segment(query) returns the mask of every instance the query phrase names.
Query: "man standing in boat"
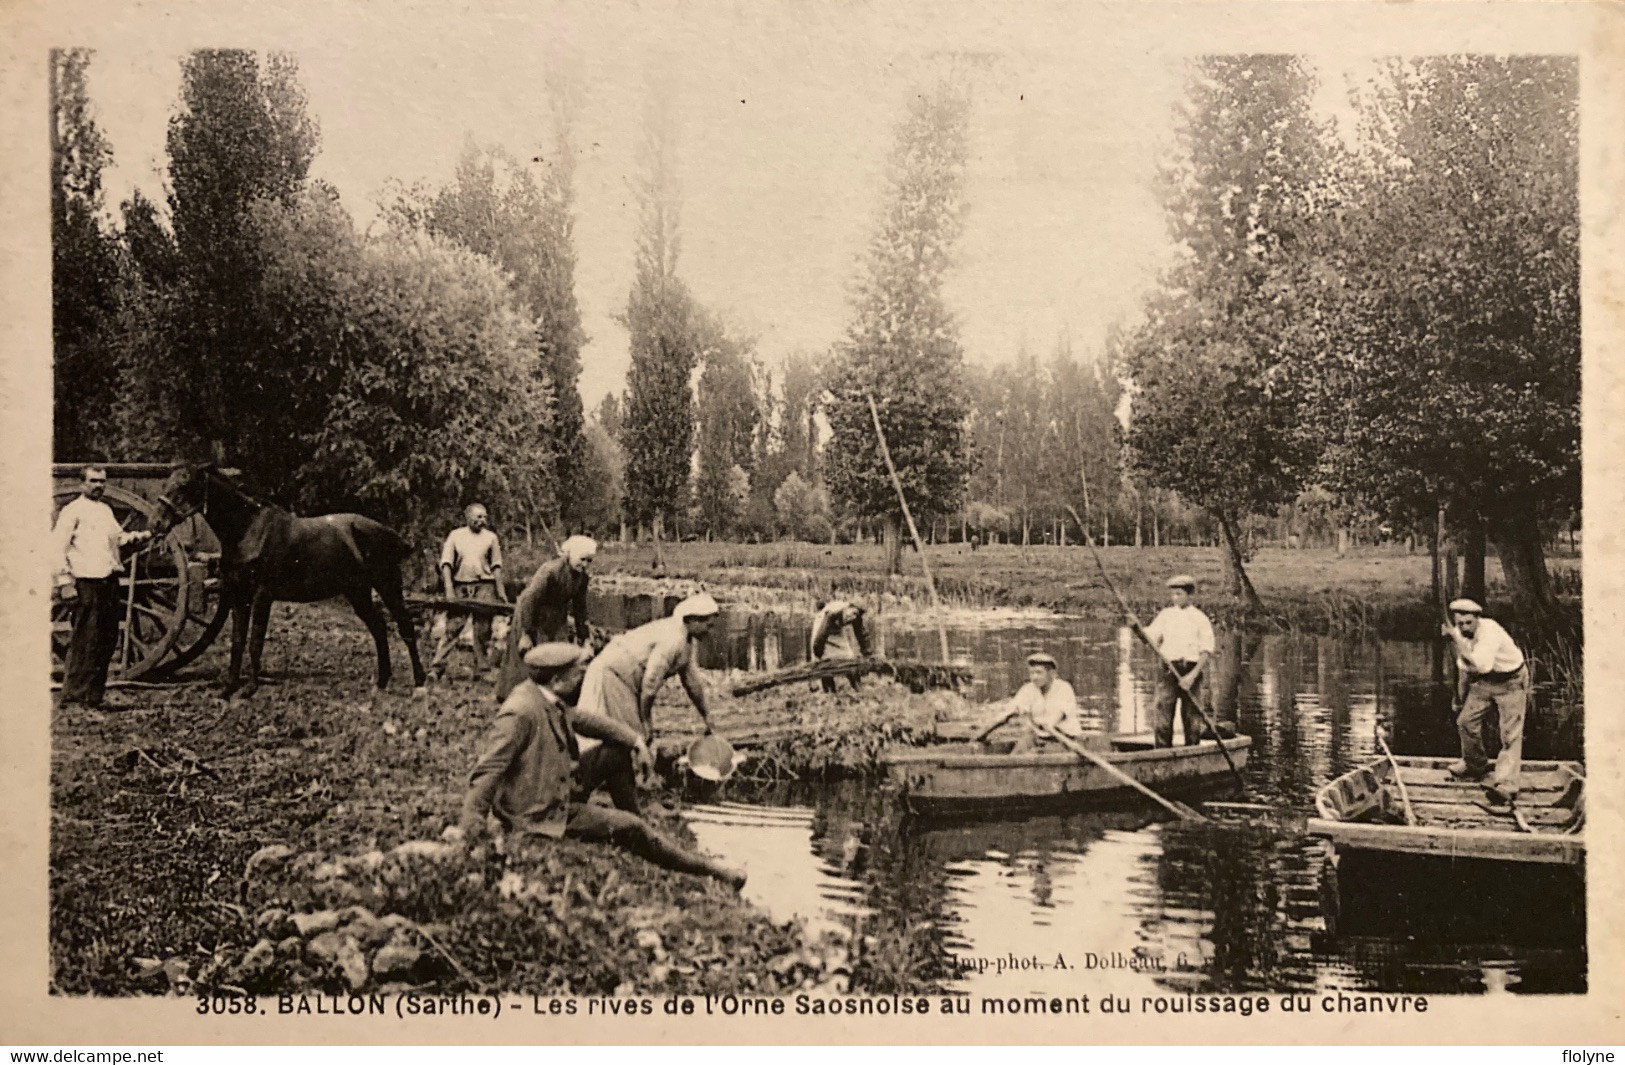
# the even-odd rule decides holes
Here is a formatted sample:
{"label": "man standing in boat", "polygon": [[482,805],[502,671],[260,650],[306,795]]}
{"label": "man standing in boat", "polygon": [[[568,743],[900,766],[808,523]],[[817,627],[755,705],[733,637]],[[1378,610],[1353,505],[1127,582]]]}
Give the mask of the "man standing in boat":
{"label": "man standing in boat", "polygon": [[1210,620],[1192,601],[1196,586],[1194,577],[1181,573],[1167,580],[1172,604],[1162,610],[1141,634],[1184,679],[1183,688],[1167,668],[1159,670],[1154,729],[1155,747],[1172,747],[1175,706],[1179,706],[1186,745],[1198,744],[1201,736],[1200,713],[1194,700],[1203,698],[1205,673],[1215,649],[1215,638]]}
{"label": "man standing in boat", "polygon": [[1069,682],[1058,678],[1056,660],[1046,652],[1035,652],[1026,658],[1029,680],[1011,699],[1005,712],[975,736],[972,742],[977,742],[1014,717],[1021,716],[1031,727],[1028,735],[1017,741],[1014,751],[1032,750],[1043,732],[1056,732],[1075,737],[1079,734],[1075,691]]}
{"label": "man standing in boat", "polygon": [[[580,709],[622,723],[647,741],[652,738],[652,708],[659,690],[671,676],[677,675],[704,724],[704,732],[711,735],[708,701],[698,665],[698,643],[711,629],[720,607],[710,594],[700,593],[680,601],[671,616],[659,619],[617,635],[588,666],[581,692]],[[604,785],[617,808],[637,815],[641,811],[631,772],[631,747],[617,743],[594,744],[590,739],[583,744],[577,781],[585,795]]]}
{"label": "man standing in boat", "polygon": [[[811,650],[815,661],[830,659],[854,659],[871,655],[871,645],[866,623],[866,612],[861,605],[841,599],[835,599],[818,607],[811,636]],[[824,691],[832,693],[836,690],[835,677],[826,677],[821,680]],[[859,678],[854,673],[849,679],[854,690],[859,687]]]}
{"label": "man standing in boat", "polygon": [[1443,626],[1442,633],[1453,641],[1458,665],[1457,724],[1463,758],[1448,770],[1455,779],[1473,781],[1491,778],[1486,791],[1491,802],[1502,804],[1514,802],[1518,791],[1524,724],[1527,707],[1527,672],[1523,653],[1501,625],[1482,616],[1483,608],[1475,601],[1463,598],[1450,602],[1451,622]]}

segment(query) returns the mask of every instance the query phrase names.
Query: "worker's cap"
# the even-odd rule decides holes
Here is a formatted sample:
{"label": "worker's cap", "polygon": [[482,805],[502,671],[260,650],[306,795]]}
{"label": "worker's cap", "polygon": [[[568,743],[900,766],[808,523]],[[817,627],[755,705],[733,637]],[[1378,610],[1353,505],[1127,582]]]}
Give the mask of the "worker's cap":
{"label": "worker's cap", "polygon": [[565,540],[560,547],[560,553],[570,561],[575,562],[593,558],[596,554],[598,547],[597,540],[584,535],[572,535]]}
{"label": "worker's cap", "polygon": [[1195,578],[1187,574],[1178,574],[1168,579],[1166,583],[1167,587],[1171,589],[1179,588],[1189,591],[1194,591],[1196,587],[1196,583]]}
{"label": "worker's cap", "polygon": [[1035,652],[1026,657],[1026,665],[1042,665],[1051,668],[1057,668],[1057,662],[1053,656],[1045,652]]}
{"label": "worker's cap", "polygon": [[1467,598],[1459,598],[1449,603],[1449,610],[1453,613],[1483,615],[1483,607],[1475,601]]}
{"label": "worker's cap", "polygon": [[708,618],[716,616],[720,612],[720,607],[713,597],[703,592],[682,600],[673,611],[673,616],[684,619],[692,617],[697,618]]}
{"label": "worker's cap", "polygon": [[583,660],[587,653],[585,649],[566,642],[550,642],[536,645],[524,655],[523,661],[527,667],[554,671],[561,670]]}

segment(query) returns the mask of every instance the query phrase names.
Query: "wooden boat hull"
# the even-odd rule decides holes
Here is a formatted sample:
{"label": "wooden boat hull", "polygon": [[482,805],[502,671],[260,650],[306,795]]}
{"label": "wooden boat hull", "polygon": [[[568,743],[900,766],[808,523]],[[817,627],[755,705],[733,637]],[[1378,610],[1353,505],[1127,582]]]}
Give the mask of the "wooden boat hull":
{"label": "wooden boat hull", "polygon": [[1316,796],[1318,817],[1309,819],[1306,830],[1329,840],[1338,853],[1365,852],[1462,860],[1574,866],[1584,862],[1584,770],[1578,762],[1524,762],[1516,814],[1495,811],[1485,804],[1483,784],[1453,781],[1447,774],[1448,759],[1396,757],[1417,824],[1406,824],[1403,800],[1387,759],[1378,759],[1331,781]]}
{"label": "wooden boat hull", "polygon": [[[889,779],[899,788],[910,811],[919,814],[1014,813],[1075,808],[1138,795],[1110,773],[1058,746],[1025,753],[1002,753],[966,742],[919,748],[900,748],[881,755]],[[1191,746],[1154,749],[1150,734],[1126,736],[1090,736],[1084,742],[1129,776],[1157,791],[1180,792],[1226,776],[1230,770],[1217,741],[1210,740]],[[1246,764],[1251,737],[1238,736],[1223,741],[1238,769]]]}

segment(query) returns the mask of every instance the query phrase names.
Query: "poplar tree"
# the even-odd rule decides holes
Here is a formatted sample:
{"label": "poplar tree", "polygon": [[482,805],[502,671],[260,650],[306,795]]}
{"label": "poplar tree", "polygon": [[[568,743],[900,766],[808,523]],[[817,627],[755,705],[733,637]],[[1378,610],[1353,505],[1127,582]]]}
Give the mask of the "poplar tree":
{"label": "poplar tree", "polygon": [[853,319],[834,353],[827,413],[833,433],[826,455],[826,478],[832,494],[860,518],[882,521],[887,539],[887,572],[900,573],[903,515],[879,450],[868,401],[873,398],[908,505],[918,524],[959,508],[969,468],[962,348],[956,323],[943,298],[942,287],[962,225],[964,178],[969,146],[969,99],[958,87],[943,83],[913,98],[896,134],[878,226],[869,243],[857,285]]}

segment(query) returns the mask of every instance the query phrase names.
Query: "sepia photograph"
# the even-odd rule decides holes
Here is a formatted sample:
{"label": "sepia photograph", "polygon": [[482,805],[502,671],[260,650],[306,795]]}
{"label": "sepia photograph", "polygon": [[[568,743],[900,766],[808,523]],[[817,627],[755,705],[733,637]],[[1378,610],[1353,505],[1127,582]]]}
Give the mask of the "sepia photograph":
{"label": "sepia photograph", "polygon": [[[132,9],[10,53],[33,89],[4,100],[40,164],[14,205],[38,215],[39,349],[7,347],[38,374],[28,448],[50,501],[24,505],[8,626],[35,634],[16,661],[41,759],[13,783],[42,808],[35,873],[42,969],[11,971],[6,986],[54,1005],[136,1002],[248,1043],[267,1038],[250,1018],[391,1024],[514,1013],[587,1025],[585,1039],[641,1038],[622,1023],[752,1023],[765,1041],[848,1039],[823,1019],[942,1025],[910,1038],[1092,1041],[1113,1022],[1148,1040],[1201,1041],[1204,1023],[1324,1025],[1372,1042],[1468,1000],[1481,1026],[1532,998],[1585,1008],[1618,967],[1593,906],[1620,888],[1588,872],[1586,642],[1600,532],[1582,504],[1582,317],[1594,344],[1582,139],[1618,126],[1589,124],[1583,12],[1531,34],[1470,35],[1465,11],[1415,37],[1342,4],[1277,35],[1198,31],[1231,5],[983,9],[787,3],[404,14],[338,6],[296,29],[216,21],[203,32],[119,32],[160,15]],[[1618,825],[1619,761],[1592,738],[1604,808]]]}

